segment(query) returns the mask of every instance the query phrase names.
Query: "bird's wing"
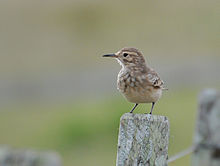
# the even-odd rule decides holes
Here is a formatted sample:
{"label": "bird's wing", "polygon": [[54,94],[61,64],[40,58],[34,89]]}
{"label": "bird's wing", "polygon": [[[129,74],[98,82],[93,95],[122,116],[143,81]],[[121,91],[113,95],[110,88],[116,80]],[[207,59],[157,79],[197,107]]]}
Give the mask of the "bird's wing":
{"label": "bird's wing", "polygon": [[163,83],[162,79],[160,79],[159,75],[152,69],[150,69],[147,73],[146,78],[147,76],[147,80],[150,85],[154,87],[163,88],[164,81]]}

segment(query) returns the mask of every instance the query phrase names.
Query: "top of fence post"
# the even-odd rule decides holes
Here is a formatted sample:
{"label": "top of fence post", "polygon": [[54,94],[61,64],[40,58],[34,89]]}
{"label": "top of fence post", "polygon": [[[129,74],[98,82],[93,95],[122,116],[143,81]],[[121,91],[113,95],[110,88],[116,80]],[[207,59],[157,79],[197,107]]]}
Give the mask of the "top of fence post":
{"label": "top of fence post", "polygon": [[169,130],[169,122],[167,118],[163,116],[154,115],[146,114],[136,114],[126,113],[121,117],[120,121],[120,125],[118,142],[118,146],[117,161],[116,165],[119,166],[165,166],[167,165],[168,152]]}

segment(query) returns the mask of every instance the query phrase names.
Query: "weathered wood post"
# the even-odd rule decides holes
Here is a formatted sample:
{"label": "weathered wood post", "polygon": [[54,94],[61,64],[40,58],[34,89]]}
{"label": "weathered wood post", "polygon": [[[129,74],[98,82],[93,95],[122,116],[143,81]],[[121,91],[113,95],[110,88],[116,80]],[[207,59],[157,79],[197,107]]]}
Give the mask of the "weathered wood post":
{"label": "weathered wood post", "polygon": [[5,147],[0,147],[0,166],[61,166],[61,159],[59,155],[57,153],[53,152],[39,152],[31,150],[12,149],[8,147],[4,146]]}
{"label": "weathered wood post", "polygon": [[167,118],[163,116],[152,115],[148,114],[136,114],[126,113],[121,117],[120,121],[120,125],[118,143],[117,161],[116,166],[167,166],[168,153],[169,131],[169,122]]}
{"label": "weathered wood post", "polygon": [[197,120],[196,131],[195,135],[194,140],[195,149],[192,158],[192,165],[195,166],[220,166],[220,93],[214,90],[209,89],[202,92],[199,97],[199,110]]}

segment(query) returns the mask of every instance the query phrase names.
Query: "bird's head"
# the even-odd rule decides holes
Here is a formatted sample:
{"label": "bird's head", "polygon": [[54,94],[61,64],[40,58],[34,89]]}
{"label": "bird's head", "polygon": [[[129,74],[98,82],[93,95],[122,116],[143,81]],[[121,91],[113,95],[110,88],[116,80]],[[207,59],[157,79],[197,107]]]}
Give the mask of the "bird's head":
{"label": "bird's head", "polygon": [[142,54],[138,49],[134,48],[124,48],[122,49],[117,52],[116,53],[103,55],[103,57],[109,57],[116,58],[120,64],[124,67],[136,67],[140,66],[141,67],[145,66],[145,60]]}

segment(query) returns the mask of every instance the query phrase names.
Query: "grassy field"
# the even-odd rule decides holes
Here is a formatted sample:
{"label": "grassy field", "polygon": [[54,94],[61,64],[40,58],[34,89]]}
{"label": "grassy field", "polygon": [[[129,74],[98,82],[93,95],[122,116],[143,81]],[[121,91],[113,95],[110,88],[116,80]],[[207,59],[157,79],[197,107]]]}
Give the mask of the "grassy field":
{"label": "grassy field", "polygon": [[[94,99],[87,100],[68,105],[46,108],[30,108],[0,111],[0,131],[1,135],[0,140],[0,144],[6,144],[18,148],[29,148],[45,150],[50,149],[57,151],[62,155],[64,166],[80,165],[85,166],[95,166],[100,165],[111,166],[115,164],[116,154],[117,136],[120,116],[131,108],[132,104],[127,103],[121,96],[114,96],[111,98],[104,98],[100,100]],[[171,132],[170,136],[169,155],[170,156],[190,146],[192,142],[192,138],[193,134],[197,101],[197,94],[196,90],[183,90],[166,93],[165,94],[155,107],[154,114],[164,115],[168,117],[170,121]],[[190,161],[188,156],[175,162],[170,166],[184,166],[189,165]],[[139,113],[144,113],[146,109],[150,110],[150,105],[142,105],[134,112]]]}

